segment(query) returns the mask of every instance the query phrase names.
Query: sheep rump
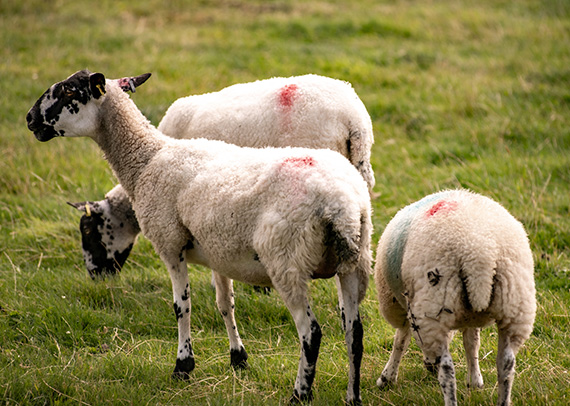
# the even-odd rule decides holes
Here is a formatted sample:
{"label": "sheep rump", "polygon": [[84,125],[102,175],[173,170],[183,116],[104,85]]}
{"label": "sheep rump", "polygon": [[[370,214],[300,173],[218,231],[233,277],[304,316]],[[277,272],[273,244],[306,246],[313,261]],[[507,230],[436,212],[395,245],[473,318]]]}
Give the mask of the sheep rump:
{"label": "sheep rump", "polygon": [[[311,248],[339,233],[346,238],[347,252],[357,251],[362,219],[368,212],[354,203],[367,198],[360,193],[363,182],[355,186],[351,184],[357,171],[343,158],[340,165],[339,155],[333,151],[296,148],[242,148],[220,141],[193,139],[189,140],[169,140],[141,175],[138,183],[133,207],[138,216],[143,234],[152,241],[161,241],[164,227],[172,213],[155,210],[159,206],[173,207],[184,227],[189,231],[188,240],[194,243],[188,261],[201,264],[216,270],[225,270],[225,276],[251,284],[270,287],[272,281],[262,268],[263,258],[284,258],[283,252],[294,252],[290,257],[301,257],[305,262],[301,268],[317,270],[325,252],[312,252]],[[345,230],[326,230],[331,224],[337,227],[337,219],[344,219],[348,213],[356,213],[360,215],[347,225]],[[208,159],[201,159],[198,167],[190,162],[197,151]],[[169,190],[173,184],[185,185],[174,193]],[[312,272],[303,275],[303,283],[311,279]],[[357,198],[349,200],[345,198],[349,191]],[[299,230],[297,234],[286,233],[286,230]],[[335,246],[344,245],[335,238]],[[169,162],[168,170],[164,170],[165,162]],[[360,277],[364,283],[367,274]]]}
{"label": "sheep rump", "polygon": [[499,404],[508,404],[514,371],[514,358],[519,348],[529,337],[532,331],[536,310],[536,305],[532,255],[524,227],[501,206],[488,198],[462,189],[433,194],[400,210],[387,226],[378,243],[375,271],[375,277],[382,316],[397,330],[392,355],[377,383],[380,388],[396,382],[400,360],[408,345],[412,333],[423,352],[427,368],[439,367],[439,377],[446,405],[456,404],[454,369],[448,347],[454,329],[463,331],[471,386],[479,387],[483,384],[477,360],[479,344],[479,328],[496,322],[499,332],[499,351],[497,357],[499,381]]}

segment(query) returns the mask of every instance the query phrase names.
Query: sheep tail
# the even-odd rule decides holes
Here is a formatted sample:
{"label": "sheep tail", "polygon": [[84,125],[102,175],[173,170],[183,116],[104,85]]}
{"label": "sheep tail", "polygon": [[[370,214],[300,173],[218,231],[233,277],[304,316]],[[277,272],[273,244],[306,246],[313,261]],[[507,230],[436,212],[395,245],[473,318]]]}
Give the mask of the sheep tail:
{"label": "sheep tail", "polygon": [[474,263],[476,264],[464,264],[460,271],[460,276],[466,296],[466,306],[477,312],[485,311],[489,306],[491,302],[493,294],[496,271],[495,266],[488,264]]}
{"label": "sheep tail", "polygon": [[368,186],[369,191],[372,191],[375,183],[374,173],[370,163],[370,153],[374,138],[371,125],[354,125],[354,123],[350,123],[349,131],[349,135],[346,142],[347,146],[347,156],[350,162],[358,169]]}
{"label": "sheep tail", "polygon": [[345,223],[340,224],[331,219],[326,221],[325,230],[325,244],[333,248],[338,262],[337,271],[340,274],[347,272],[357,272],[359,283],[359,302],[364,298],[368,284],[371,271],[372,258],[370,248],[370,241],[371,229],[370,216],[364,212],[360,218],[360,227],[347,227]]}

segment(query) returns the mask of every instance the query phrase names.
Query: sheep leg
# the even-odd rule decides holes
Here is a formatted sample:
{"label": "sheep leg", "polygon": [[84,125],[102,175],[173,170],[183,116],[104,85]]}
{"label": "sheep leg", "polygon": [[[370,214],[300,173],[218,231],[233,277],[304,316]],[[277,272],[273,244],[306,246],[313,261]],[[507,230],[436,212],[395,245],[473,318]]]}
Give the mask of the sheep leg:
{"label": "sheep leg", "polygon": [[439,366],[438,379],[444,398],[444,402],[445,406],[455,406],[457,405],[455,372],[452,358],[448,348],[445,348],[443,353],[440,358]]}
{"label": "sheep leg", "polygon": [[465,350],[468,369],[468,386],[472,388],[483,388],[483,380],[479,366],[478,356],[480,345],[480,328],[468,328],[462,331],[463,337],[463,342]]}
{"label": "sheep leg", "polygon": [[318,357],[322,335],[321,329],[306,299],[303,304],[299,305],[292,313],[297,327],[299,337],[302,347],[302,352],[295,383],[294,392],[291,402],[295,403],[298,401],[311,401],[313,396],[312,393],[312,385],[316,371],[316,365]]}
{"label": "sheep leg", "polygon": [[360,370],[363,353],[363,328],[359,313],[359,287],[360,281],[356,272],[353,272],[339,276],[339,281],[342,292],[342,296],[344,304],[345,328],[345,340],[347,348],[349,363],[349,378],[347,390],[346,403],[350,405],[356,405],[361,404],[360,389]]}
{"label": "sheep leg", "polygon": [[496,359],[498,379],[498,399],[497,404],[501,406],[506,406],[510,405],[510,399],[514,376],[516,359],[515,355],[518,348],[514,347],[510,336],[503,330],[499,330],[499,339],[497,361]]}
{"label": "sheep leg", "polygon": [[388,385],[392,385],[397,382],[399,366],[402,358],[406,351],[411,341],[411,331],[408,323],[406,320],[405,326],[397,329],[394,339],[392,352],[389,360],[382,372],[376,383],[380,389],[385,389]]}
{"label": "sheep leg", "polygon": [[295,290],[301,294],[292,295],[289,290],[283,290],[281,286],[274,282],[274,286],[282,297],[294,320],[297,330],[301,346],[301,354],[293,395],[290,400],[291,404],[312,400],[312,384],[314,380],[322,334],[321,329],[310,307],[306,294],[306,286],[297,286]]}
{"label": "sheep leg", "polygon": [[339,307],[341,318],[343,331],[346,331],[346,323],[344,311],[344,301],[342,293],[342,289],[338,275],[335,275],[335,282],[337,290],[337,292]]}
{"label": "sheep leg", "polygon": [[230,279],[215,272],[212,273],[215,280],[216,292],[216,300],[219,311],[223,318],[227,331],[230,344],[230,350],[231,366],[236,369],[244,369],[248,367],[247,360],[248,356],[240,337],[236,324],[234,314],[234,302],[233,281]]}
{"label": "sheep leg", "polygon": [[189,281],[186,263],[183,253],[173,259],[162,258],[168,268],[172,283],[174,303],[173,306],[178,324],[178,346],[176,363],[173,375],[174,378],[183,379],[189,379],[189,375],[195,366],[194,356],[191,343],[190,332],[190,302]]}

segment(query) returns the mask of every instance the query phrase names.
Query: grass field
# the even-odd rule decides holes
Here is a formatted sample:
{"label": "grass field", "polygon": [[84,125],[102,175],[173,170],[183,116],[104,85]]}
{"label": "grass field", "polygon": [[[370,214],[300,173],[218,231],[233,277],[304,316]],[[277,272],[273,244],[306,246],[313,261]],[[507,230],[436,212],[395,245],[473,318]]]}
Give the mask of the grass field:
{"label": "grass field", "polygon": [[[153,77],[132,98],[155,125],[175,98],[217,90],[230,84],[275,76],[315,73],[351,81],[372,116],[376,138],[372,157],[376,178],[374,206],[374,243],[398,208],[442,188],[464,187],[496,199],[522,221],[528,232],[536,263],[538,310],[534,333],[519,354],[513,396],[515,405],[566,405],[570,403],[570,4],[567,0],[393,1],[212,0],[182,1],[0,0],[0,405],[200,404],[219,405],[285,404],[292,391],[300,351],[292,319],[275,292],[263,296],[236,282],[236,319],[250,357],[250,369],[235,373],[229,366],[228,342],[223,322],[217,311],[207,269],[191,266],[192,330],[197,366],[189,382],[171,381],[177,338],[169,276],[147,240],[140,238],[121,276],[92,283],[82,263],[78,226],[79,215],[64,202],[101,198],[116,182],[95,144],[87,139],[62,140],[40,144],[26,128],[25,114],[47,87],[84,67],[114,77],[153,72]],[[372,284],[361,308],[366,335],[361,385],[364,404],[442,404],[438,381],[424,369],[420,350],[413,342],[401,368],[398,386],[381,392],[374,384],[389,356],[394,330],[380,317]],[[317,281],[311,287],[313,307],[324,333],[314,389],[316,406],[342,404],[345,395],[348,363],[336,305],[336,293],[333,281]],[[466,366],[459,338],[452,343],[461,405],[491,405],[496,402],[496,328],[484,329],[480,353],[485,389],[473,391],[466,390]]]}

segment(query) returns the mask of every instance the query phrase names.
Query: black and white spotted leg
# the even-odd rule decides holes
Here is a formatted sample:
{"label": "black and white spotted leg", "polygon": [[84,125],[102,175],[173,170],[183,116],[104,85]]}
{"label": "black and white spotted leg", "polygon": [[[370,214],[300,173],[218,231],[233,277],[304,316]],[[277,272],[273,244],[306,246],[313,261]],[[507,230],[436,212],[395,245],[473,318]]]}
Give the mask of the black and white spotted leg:
{"label": "black and white spotted leg", "polygon": [[322,335],[320,327],[309,305],[306,293],[307,288],[305,284],[300,284],[296,290],[297,294],[291,295],[289,291],[283,289],[278,284],[274,283],[275,289],[279,292],[292,316],[296,326],[301,346],[301,354],[293,395],[289,402],[293,404],[312,400],[312,385],[315,377],[316,367]]}
{"label": "black and white spotted leg", "polygon": [[173,378],[184,379],[189,379],[189,374],[195,368],[195,363],[190,334],[190,321],[191,309],[189,283],[186,262],[182,253],[174,259],[161,256],[167,267],[171,278],[174,302],[173,306],[178,324],[178,348],[175,368],[173,374]]}
{"label": "black and white spotted leg", "polygon": [[341,318],[342,327],[345,332],[346,330],[345,320],[344,307],[344,301],[342,293],[342,290],[340,282],[338,275],[335,275],[335,282],[337,290],[338,302],[339,309]]}
{"label": "black and white spotted leg", "polygon": [[456,406],[457,404],[455,371],[452,358],[449,351],[446,347],[440,359],[438,375],[438,379],[444,398],[444,402],[445,406]]}
{"label": "black and white spotted leg", "polygon": [[292,312],[297,328],[302,350],[295,384],[293,397],[291,399],[291,403],[296,403],[299,401],[311,401],[313,396],[312,393],[312,386],[316,372],[316,365],[318,357],[322,335],[321,329],[307,301],[305,300],[301,303]]}
{"label": "black and white spotted leg", "polygon": [[499,330],[499,340],[497,357],[496,361],[498,378],[498,399],[497,404],[501,406],[506,406],[510,405],[510,401],[511,393],[515,371],[516,357],[516,350],[512,345],[510,338],[504,331]]}
{"label": "black and white spotted leg", "polygon": [[233,281],[230,279],[215,272],[213,272],[216,288],[216,300],[218,308],[223,318],[227,331],[230,344],[230,350],[231,366],[237,369],[243,369],[248,367],[247,360],[248,356],[240,337],[235,320],[234,313],[234,300]]}
{"label": "black and white spotted leg", "polygon": [[480,345],[480,328],[469,328],[462,331],[468,370],[468,386],[471,388],[483,388],[483,379],[480,370],[478,356]]}
{"label": "black and white spotted leg", "polygon": [[363,352],[363,328],[359,313],[359,286],[360,282],[357,273],[353,272],[345,275],[339,276],[339,282],[342,292],[345,321],[345,340],[347,348],[349,363],[349,375],[346,400],[347,404],[352,405],[356,405],[361,404],[360,387],[360,371]]}
{"label": "black and white spotted leg", "polygon": [[376,383],[379,388],[382,389],[397,382],[399,367],[401,360],[409,345],[411,340],[411,331],[408,323],[406,322],[405,326],[397,329],[394,339],[393,346],[389,361],[384,368],[381,375],[378,379]]}

